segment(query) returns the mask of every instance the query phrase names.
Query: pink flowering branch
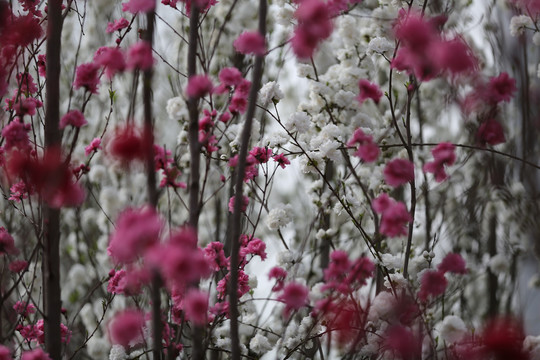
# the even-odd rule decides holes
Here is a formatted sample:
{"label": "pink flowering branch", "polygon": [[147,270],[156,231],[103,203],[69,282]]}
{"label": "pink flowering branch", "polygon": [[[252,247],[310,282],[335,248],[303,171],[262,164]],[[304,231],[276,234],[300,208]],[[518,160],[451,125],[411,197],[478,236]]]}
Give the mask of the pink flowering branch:
{"label": "pink flowering branch", "polygon": [[[229,242],[231,245],[230,268],[229,299],[229,306],[231,322],[231,340],[232,360],[238,360],[241,358],[239,333],[238,330],[238,295],[237,291],[238,283],[238,272],[240,244],[239,240],[241,229],[241,211],[244,176],[253,118],[255,114],[257,95],[260,88],[265,54],[258,54],[255,59],[252,83],[249,95],[245,123],[242,131],[240,152],[238,156],[238,164],[236,169],[234,210],[231,225],[231,229]],[[259,21],[258,28],[259,34],[263,39],[266,35],[266,27],[267,5],[266,0],[259,0]]]}

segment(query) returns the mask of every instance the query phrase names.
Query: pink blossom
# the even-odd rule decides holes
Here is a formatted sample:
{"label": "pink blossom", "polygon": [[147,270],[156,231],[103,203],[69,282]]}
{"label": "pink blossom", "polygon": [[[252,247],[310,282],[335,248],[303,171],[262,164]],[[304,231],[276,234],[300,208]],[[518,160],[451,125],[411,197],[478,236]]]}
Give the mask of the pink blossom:
{"label": "pink blossom", "polygon": [[[241,298],[242,296],[250,291],[249,280],[249,276],[241,269],[238,270],[238,275],[237,292],[238,298]],[[225,277],[218,282],[216,290],[218,291],[218,298],[223,299],[227,296],[227,287],[230,277],[230,271]]]}
{"label": "pink blossom", "polygon": [[30,314],[34,314],[36,311],[36,307],[31,303],[19,301],[17,301],[13,307],[16,313],[24,317],[28,317]]}
{"label": "pink blossom", "polygon": [[235,87],[235,96],[247,98],[249,94],[249,92],[251,88],[251,83],[250,81],[246,79],[242,79],[240,83]]}
{"label": "pink blossom", "polygon": [[7,231],[4,227],[0,227],[0,255],[11,254],[9,255],[14,255],[18,254],[19,250],[15,247],[14,239],[13,238]]}
{"label": "pink blossom", "polygon": [[198,289],[190,289],[186,295],[183,301],[183,308],[187,319],[197,325],[201,326],[206,324],[207,320],[208,304],[208,300],[209,296],[207,292],[202,291]]}
{"label": "pink blossom", "polygon": [[275,266],[269,271],[268,276],[269,279],[276,279],[276,284],[273,286],[272,291],[279,291],[283,289],[284,285],[285,278],[287,277],[287,271],[281,267]]}
{"label": "pink blossom", "polygon": [[161,2],[163,5],[167,5],[171,7],[176,9],[177,4],[178,0],[161,0]]}
{"label": "pink blossom", "polygon": [[158,243],[159,239],[159,235],[162,226],[162,222],[158,214],[152,208],[146,207],[136,209],[129,208],[122,212],[117,219],[115,231],[112,233],[107,251],[108,253],[116,263],[130,263],[136,260],[138,257],[143,255],[144,251]]}
{"label": "pink blossom", "polygon": [[478,130],[476,135],[479,141],[482,145],[488,144],[493,146],[506,142],[504,131],[502,125],[498,121],[493,119],[489,119],[481,124]]}
{"label": "pink blossom", "polygon": [[60,149],[55,147],[48,148],[41,158],[34,157],[27,154],[18,152],[12,153],[8,167],[11,174],[22,179],[26,182],[27,188],[35,188],[46,202],[52,207],[57,208],[65,206],[79,206],[84,200],[85,194],[83,188],[74,179],[72,170],[63,157]]}
{"label": "pink blossom", "polygon": [[[44,321],[45,320],[41,319],[36,322],[36,324],[34,327],[35,333],[37,336],[36,340],[37,340],[39,344],[44,344],[45,342],[45,332]],[[66,344],[70,342],[71,336],[71,332],[67,327],[67,326],[61,323],[60,326],[61,342],[66,343]]]}
{"label": "pink blossom", "polygon": [[493,77],[491,78],[487,87],[487,98],[492,102],[498,103],[499,102],[510,101],[514,95],[514,93],[516,90],[516,80],[510,77],[506,72],[502,72],[498,77]]}
{"label": "pink blossom", "polygon": [[91,142],[90,144],[85,147],[85,155],[88,156],[94,152],[96,152],[100,149],[102,149],[101,144],[101,139],[99,138],[94,138]]}
{"label": "pink blossom", "polygon": [[381,215],[381,223],[380,230],[381,234],[391,237],[401,236],[407,234],[407,225],[412,219],[404,203],[395,201],[383,193],[377,198],[373,200],[372,205],[374,210]]}
{"label": "pink blossom", "polygon": [[141,294],[143,286],[149,284],[151,280],[151,275],[148,267],[136,268],[138,267],[129,267],[129,270],[121,270],[115,273],[109,280],[107,291],[117,294],[122,294],[128,296],[133,296]]}
{"label": "pink blossom", "polygon": [[432,55],[440,68],[445,70],[454,75],[462,73],[469,73],[475,70],[477,66],[477,62],[468,45],[460,38],[457,38],[452,40],[436,42],[431,48]]}
{"label": "pink blossom", "polygon": [[152,49],[149,43],[145,41],[139,41],[131,46],[128,51],[126,65],[127,70],[133,70],[138,69],[144,71],[151,69],[154,63],[154,60],[152,54]]}
{"label": "pink blossom", "polygon": [[180,290],[185,288],[190,284],[208,276],[212,273],[210,265],[204,254],[203,250],[197,247],[197,235],[191,228],[183,228],[178,231],[175,231],[166,243],[147,252],[146,259],[148,264],[155,268],[159,269],[163,278],[166,279],[169,289],[175,289]]}
{"label": "pink blossom", "polygon": [[166,150],[162,147],[158,145],[155,144],[153,145],[154,155],[155,170],[166,169],[171,163],[172,165],[173,160],[171,157],[172,153],[170,150]]}
{"label": "pink blossom", "polygon": [[21,357],[21,360],[51,360],[50,356],[40,348],[36,348],[36,349],[29,351],[24,351]]}
{"label": "pink blossom", "polygon": [[231,113],[235,114],[240,113],[240,114],[244,114],[247,108],[247,100],[245,96],[243,95],[237,95],[237,93],[236,92],[231,101],[228,109]]}
{"label": "pink blossom", "polygon": [[413,332],[408,328],[400,324],[389,326],[384,335],[384,343],[386,347],[396,355],[399,359],[421,359],[422,345],[421,340],[415,336]]}
{"label": "pink blossom", "polygon": [[352,262],[350,261],[347,252],[340,250],[334,250],[330,256],[330,263],[327,269],[324,270],[324,275],[325,285],[323,286],[323,290],[327,290],[336,291],[345,294],[349,294],[365,285],[368,278],[372,277],[375,267],[374,263],[366,257],[361,257]]}
{"label": "pink blossom", "polygon": [[414,164],[410,161],[406,159],[394,159],[386,164],[383,172],[385,181],[391,186],[395,187],[399,187],[401,185],[414,180]]}
{"label": "pink blossom", "polygon": [[189,80],[186,89],[186,95],[191,98],[197,99],[203,97],[208,94],[212,94],[213,86],[211,79],[206,75],[193,75]]}
{"label": "pink blossom", "polygon": [[373,141],[372,136],[366,134],[359,128],[355,130],[352,138],[347,142],[347,146],[353,146],[359,144],[358,150],[353,154],[358,157],[364,161],[369,163],[375,161],[378,157],[380,153],[380,149]]}
{"label": "pink blossom", "polygon": [[11,194],[8,200],[12,201],[19,202],[24,199],[28,198],[29,192],[24,181],[20,181],[11,186],[10,190]]}
{"label": "pink blossom", "polygon": [[155,9],[155,0],[130,0],[126,3],[122,3],[122,11],[127,12],[131,12],[132,14],[136,14],[140,12],[149,12]]}
{"label": "pink blossom", "polygon": [[141,341],[143,336],[144,316],[139,310],[135,310],[126,310],[120,313],[116,314],[109,326],[109,333],[113,344],[119,344],[126,348],[128,348],[130,344]]}
{"label": "pink blossom", "polygon": [[101,47],[96,53],[94,57],[95,63],[105,68],[105,73],[109,80],[113,78],[116,73],[123,72],[126,67],[126,63],[123,52],[120,49],[112,47]]}
{"label": "pink blossom", "polygon": [[285,303],[284,315],[288,317],[293,310],[298,310],[307,304],[308,300],[309,289],[304,285],[295,282],[291,282],[284,286],[282,293],[278,298],[278,301]]}
{"label": "pink blossom", "polygon": [[419,293],[418,292],[419,297],[422,301],[426,301],[430,296],[434,298],[444,293],[446,289],[447,285],[447,281],[444,275],[444,272],[435,270],[428,270],[423,273],[421,280],[421,285]]}
{"label": "pink blossom", "polygon": [[481,354],[477,359],[492,359],[501,360],[505,359],[524,360],[534,359],[534,356],[524,349],[523,345],[525,337],[522,324],[517,320],[507,317],[502,317],[489,320],[479,337],[482,346],[480,350]]}
{"label": "pink blossom", "polygon": [[219,74],[219,79],[223,85],[232,87],[233,86],[237,86],[242,80],[243,79],[242,74],[237,68],[233,67],[228,67],[222,69]]}
{"label": "pink blossom", "polygon": [[38,18],[42,17],[42,15],[41,11],[37,9],[38,4],[39,6],[39,1],[33,0],[19,0],[19,2],[22,6],[24,10]]}
{"label": "pink blossom", "polygon": [[46,55],[42,54],[43,55],[38,55],[38,59],[37,64],[38,68],[38,72],[41,77],[46,77]]}
{"label": "pink blossom", "polygon": [[9,269],[10,271],[15,273],[19,273],[27,269],[28,265],[28,262],[24,260],[13,260],[9,265]]}
{"label": "pink blossom", "polygon": [[298,25],[295,29],[291,43],[293,50],[297,57],[304,59],[310,58],[320,42],[330,36],[333,29],[332,23],[330,19],[331,13],[329,7],[324,1],[316,0],[303,0],[300,4],[294,15],[298,21]]}
{"label": "pink blossom", "polygon": [[20,47],[26,47],[43,36],[44,32],[39,19],[30,14],[22,16],[15,16],[7,18],[9,21],[4,25],[4,29],[2,33],[2,44],[4,48],[11,47],[17,48]]}
{"label": "pink blossom", "polygon": [[76,128],[79,128],[87,124],[87,122],[83,114],[78,110],[71,110],[62,117],[60,121],[59,128],[63,130],[66,126],[70,125]]}
{"label": "pink blossom", "polygon": [[272,159],[277,162],[279,166],[281,166],[284,170],[285,166],[290,164],[290,161],[286,158],[284,154],[282,153],[283,154],[278,154],[273,156]]}
{"label": "pink blossom", "polygon": [[251,154],[255,160],[260,164],[268,162],[270,158],[272,155],[272,150],[266,147],[255,147],[249,152],[250,156]]}
{"label": "pink blossom", "polygon": [[73,84],[75,89],[84,88],[94,94],[98,94],[99,76],[99,68],[97,64],[91,63],[80,64],[77,68],[75,80]]}
{"label": "pink blossom", "polygon": [[425,51],[430,45],[434,41],[438,40],[437,30],[434,28],[433,24],[420,14],[415,12],[411,12],[407,13],[401,13],[394,29],[395,37],[401,41],[403,46],[417,53]]}
{"label": "pink blossom", "polygon": [[121,18],[116,20],[112,23],[108,23],[107,27],[106,29],[107,33],[112,33],[128,27],[129,26],[129,22],[128,20],[124,18]]}
{"label": "pink blossom", "polygon": [[114,294],[123,294],[125,291],[124,286],[125,288],[125,281],[126,271],[123,269],[119,271],[116,271],[112,270],[113,274],[110,278],[107,287],[107,291]]}
{"label": "pink blossom", "polygon": [[28,134],[31,128],[30,124],[24,124],[21,119],[16,118],[8,124],[2,129],[2,135],[5,139],[5,149],[8,150],[15,147],[21,150],[27,150],[30,146]]}
{"label": "pink blossom", "polygon": [[219,121],[226,123],[230,120],[232,116],[230,112],[225,112],[219,117]]}
{"label": "pink blossom", "polygon": [[1,345],[0,346],[0,360],[12,360],[11,352],[9,348],[5,346]]}
{"label": "pink blossom", "polygon": [[264,55],[266,52],[266,42],[263,36],[259,32],[255,31],[245,31],[232,43],[237,52],[247,55],[251,54],[258,55]]}
{"label": "pink blossom", "polygon": [[39,100],[34,98],[28,97],[30,98],[21,98],[17,101],[12,104],[12,107],[15,112],[17,116],[23,117],[25,115],[33,116],[36,115],[36,109],[43,107],[43,103]]}
{"label": "pink blossom", "polygon": [[25,72],[26,73],[18,73],[16,77],[18,82],[19,90],[23,93],[27,95],[35,94],[36,93],[38,89],[36,84],[35,83],[33,78],[29,73]]}
{"label": "pink blossom", "polygon": [[136,160],[141,160],[145,158],[146,133],[142,131],[132,124],[125,125],[127,126],[116,129],[110,144],[110,149],[111,155],[125,163]]}
{"label": "pink blossom", "polygon": [[423,170],[426,172],[434,173],[436,182],[441,182],[445,180],[448,176],[445,171],[445,165],[453,165],[456,159],[455,150],[455,146],[450,143],[445,143],[443,142],[438,145],[432,150],[432,154],[434,158],[434,161],[425,164]]}
{"label": "pink blossom", "polygon": [[460,254],[456,253],[448,253],[442,261],[438,266],[438,270],[444,273],[449,272],[457,274],[466,274],[467,272],[466,265],[465,261]]}
{"label": "pink blossom", "polygon": [[[240,208],[240,212],[245,212],[249,203],[249,198],[246,196],[242,196],[242,199]],[[229,212],[234,213],[235,200],[235,196],[234,196],[230,198],[228,206],[229,210]]]}
{"label": "pink blossom", "polygon": [[244,257],[249,254],[256,255],[260,256],[261,260],[265,260],[267,256],[266,251],[266,245],[261,239],[252,237],[240,250],[240,257]]}
{"label": "pink blossom", "polygon": [[368,99],[372,99],[376,104],[378,104],[383,94],[378,85],[369,81],[365,79],[359,80],[359,85],[360,93],[357,99],[361,105],[364,101]]}
{"label": "pink blossom", "polygon": [[210,242],[204,249],[204,255],[207,260],[214,271],[219,271],[219,270],[228,266],[228,261],[224,253],[223,244],[219,242]]}

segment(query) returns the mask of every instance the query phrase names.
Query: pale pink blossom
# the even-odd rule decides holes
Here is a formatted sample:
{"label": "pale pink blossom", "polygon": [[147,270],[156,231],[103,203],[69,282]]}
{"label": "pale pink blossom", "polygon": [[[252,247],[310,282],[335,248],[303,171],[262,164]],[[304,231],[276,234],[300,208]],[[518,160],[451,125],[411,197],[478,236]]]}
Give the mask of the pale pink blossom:
{"label": "pale pink blossom", "polygon": [[87,124],[88,124],[83,114],[78,110],[71,110],[62,117],[59,124],[59,129],[63,129],[69,125],[70,125],[76,128],[79,128]]}
{"label": "pale pink blossom", "polygon": [[112,23],[108,23],[107,27],[106,29],[107,33],[112,33],[128,27],[129,26],[129,22],[128,20],[124,18],[121,18],[116,20]]}
{"label": "pale pink blossom", "polygon": [[85,147],[85,155],[88,156],[94,152],[96,152],[100,149],[102,149],[101,144],[101,139],[99,138],[94,138],[91,142],[90,144]]}
{"label": "pale pink blossom", "polygon": [[285,304],[284,314],[288,317],[293,310],[298,310],[307,304],[308,300],[309,290],[306,286],[295,282],[291,282],[284,286],[281,294],[277,299]]}
{"label": "pale pink blossom", "polygon": [[140,12],[148,12],[154,10],[156,1],[154,0],[129,0],[128,2],[124,3],[122,3],[122,11],[127,12],[129,12],[133,14],[136,14]]}
{"label": "pale pink blossom", "polygon": [[197,99],[202,97],[208,94],[212,94],[213,86],[211,79],[206,75],[193,75],[189,80],[186,89],[186,94],[188,97]]}
{"label": "pale pink blossom", "polygon": [[360,92],[357,98],[360,104],[361,104],[368,99],[372,99],[376,104],[378,104],[383,94],[378,85],[369,81],[370,80],[362,79],[359,82],[359,88]]}
{"label": "pale pink blossom", "polygon": [[126,69],[131,70],[138,69],[143,71],[151,69],[154,63],[154,59],[152,53],[152,49],[149,43],[145,41],[139,41],[131,46],[128,51],[126,64]]}
{"label": "pale pink blossom", "polygon": [[198,289],[190,289],[183,299],[183,308],[187,319],[197,325],[201,326],[206,324],[208,317],[207,315],[208,311],[208,300],[209,296],[207,292],[202,291]]}
{"label": "pale pink blossom", "polygon": [[115,263],[131,263],[144,254],[145,250],[155,245],[159,242],[159,235],[163,224],[158,214],[150,206],[137,209],[128,208],[120,214],[116,222],[116,228],[111,236],[107,252],[111,256]]}
{"label": "pale pink blossom", "polygon": [[394,159],[386,164],[383,172],[385,181],[391,186],[396,187],[411,181],[414,179],[414,164],[407,159]]}
{"label": "pale pink blossom", "polygon": [[109,326],[109,332],[112,343],[121,345],[125,348],[129,347],[130,343],[141,341],[143,337],[144,315],[138,310],[126,310],[115,315]]}
{"label": "pale pink blossom", "polygon": [[259,55],[264,55],[266,52],[266,42],[263,36],[259,32],[255,31],[245,31],[232,43],[237,52],[248,55],[250,54]]}
{"label": "pale pink blossom", "polygon": [[98,94],[99,76],[99,65],[92,63],[87,63],[79,65],[77,68],[75,80],[73,84],[75,89],[84,88],[88,91],[94,94]]}
{"label": "pale pink blossom", "polygon": [[231,86],[236,86],[241,82],[243,78],[242,74],[237,68],[233,67],[226,67],[221,70],[219,74],[219,79],[223,85],[233,87]]}

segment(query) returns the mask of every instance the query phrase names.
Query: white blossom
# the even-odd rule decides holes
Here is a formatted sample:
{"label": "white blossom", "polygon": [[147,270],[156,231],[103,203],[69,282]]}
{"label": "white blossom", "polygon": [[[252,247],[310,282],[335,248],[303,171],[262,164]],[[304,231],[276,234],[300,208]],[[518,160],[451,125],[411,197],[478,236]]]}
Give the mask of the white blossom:
{"label": "white blossom", "polygon": [[390,51],[394,48],[394,45],[384,37],[375,37],[369,42],[368,47],[367,53],[370,54],[376,53],[383,54]]}
{"label": "white blossom", "polygon": [[109,356],[109,360],[123,360],[127,359],[127,355],[124,348],[120,345],[113,345],[113,346],[110,351]]}
{"label": "white blossom", "polygon": [[251,340],[249,346],[250,350],[251,350],[257,354],[261,355],[264,354],[272,349],[273,347],[267,338],[259,333],[257,333]]}
{"label": "white blossom", "polygon": [[166,110],[171,120],[175,120],[177,121],[188,117],[187,107],[184,99],[180,97],[175,97],[168,100],[167,103]]}
{"label": "white blossom", "polygon": [[540,32],[535,32],[532,38],[533,43],[537,46],[540,46]]}
{"label": "white blossom", "polygon": [[540,360],[540,336],[535,336],[529,335],[524,339],[523,346],[524,350],[529,353],[531,357],[529,358],[532,360]]}
{"label": "white blossom", "polygon": [[109,352],[110,346],[109,342],[105,339],[95,335],[89,339],[87,344],[87,348],[88,354],[91,358],[96,359],[107,359],[107,353]]}
{"label": "white blossom", "polygon": [[292,114],[288,120],[283,125],[291,132],[297,131],[302,133],[308,131],[311,125],[311,120],[309,116],[304,112],[297,112]]}
{"label": "white blossom", "polygon": [[259,101],[262,106],[266,107],[272,102],[276,103],[283,99],[284,95],[279,86],[275,81],[271,81],[262,86],[259,92]]}
{"label": "white blossom", "polygon": [[523,34],[526,27],[533,27],[533,22],[532,20],[529,16],[523,15],[512,16],[510,23],[510,33],[512,36],[516,36],[521,35]]}
{"label": "white blossom", "polygon": [[267,227],[271,230],[276,230],[289,224],[293,219],[294,213],[292,208],[290,204],[285,205],[281,204],[271,210],[266,218],[266,223]]}
{"label": "white blossom", "polygon": [[467,328],[465,324],[461,318],[454,315],[450,315],[445,317],[443,321],[439,325],[439,331],[441,336],[445,341],[449,343],[453,343],[458,341],[467,333]]}
{"label": "white blossom", "polygon": [[509,263],[505,256],[502,254],[498,254],[494,256],[489,260],[489,267],[492,272],[496,274],[506,273],[509,269]]}

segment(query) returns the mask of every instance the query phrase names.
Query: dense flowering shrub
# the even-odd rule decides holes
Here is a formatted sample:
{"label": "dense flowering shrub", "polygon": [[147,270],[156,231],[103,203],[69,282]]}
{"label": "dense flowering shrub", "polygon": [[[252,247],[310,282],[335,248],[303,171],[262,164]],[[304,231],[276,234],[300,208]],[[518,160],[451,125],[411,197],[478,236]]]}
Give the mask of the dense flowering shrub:
{"label": "dense flowering shrub", "polygon": [[478,20],[470,1],[372,1],[318,0],[284,1],[126,0],[121,5],[110,2],[0,0],[0,188],[3,194],[0,215],[0,258],[1,263],[0,359],[274,359],[540,359],[540,331],[521,300],[539,281],[524,271],[535,264],[538,208],[538,82],[531,65],[540,41],[538,0],[508,0],[476,5],[486,14]]}

